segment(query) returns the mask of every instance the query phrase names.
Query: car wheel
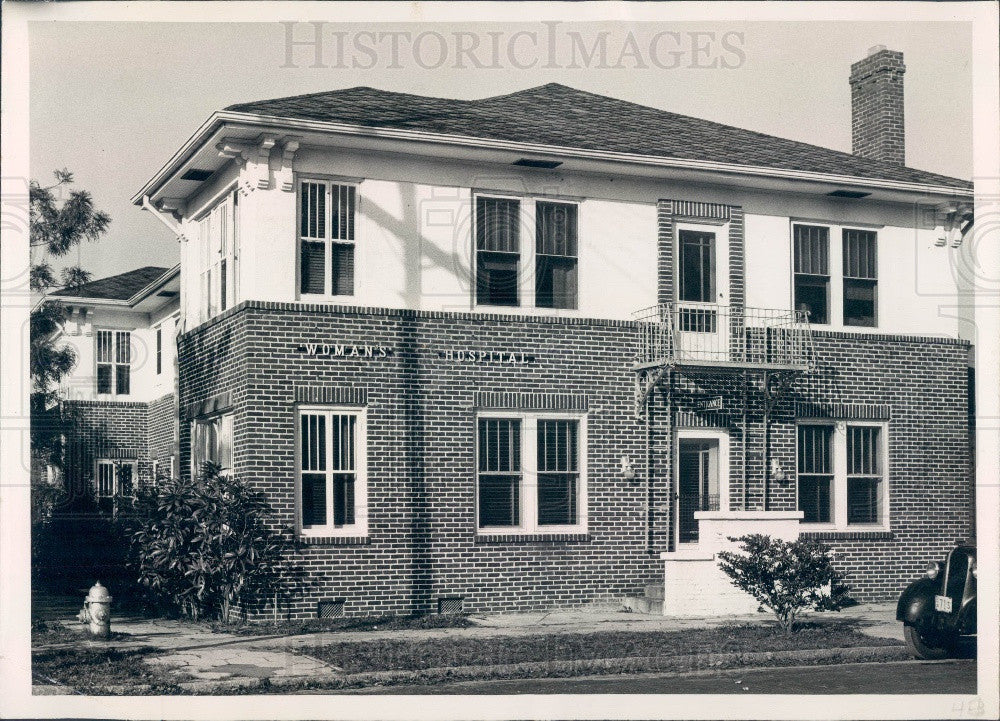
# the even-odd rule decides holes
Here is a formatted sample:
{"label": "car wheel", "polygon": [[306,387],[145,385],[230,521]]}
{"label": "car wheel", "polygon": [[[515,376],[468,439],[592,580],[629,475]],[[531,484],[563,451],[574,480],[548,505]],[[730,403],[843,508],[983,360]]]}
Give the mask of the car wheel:
{"label": "car wheel", "polygon": [[907,645],[911,652],[916,658],[924,660],[937,660],[947,657],[953,644],[952,640],[946,635],[936,635],[919,629],[913,625],[905,624],[904,629],[904,635]]}

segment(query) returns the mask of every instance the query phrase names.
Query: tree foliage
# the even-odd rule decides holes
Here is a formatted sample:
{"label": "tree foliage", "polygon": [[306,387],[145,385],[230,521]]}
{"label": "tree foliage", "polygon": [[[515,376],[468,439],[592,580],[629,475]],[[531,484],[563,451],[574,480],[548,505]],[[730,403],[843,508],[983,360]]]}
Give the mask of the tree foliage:
{"label": "tree foliage", "polygon": [[[73,174],[65,169],[54,171],[55,183],[46,187],[33,180],[29,188],[29,231],[32,254],[29,282],[32,291],[43,292],[57,285],[56,275],[47,256],[63,257],[84,241],[97,241],[107,230],[112,220],[107,213],[97,210],[89,193],[83,190],[72,190],[63,201],[60,188],[74,184]],[[77,361],[76,354],[69,345],[55,342],[56,333],[66,320],[66,308],[57,301],[46,299],[30,313],[31,435],[33,462],[39,466],[50,465],[59,468],[63,467],[62,444],[68,422],[64,413],[57,407],[59,383],[70,373]],[[61,271],[62,286],[77,288],[91,280],[91,274],[79,266],[71,265]],[[34,487],[33,500],[41,500],[51,488]]]}
{"label": "tree foliage", "polygon": [[156,599],[195,619],[213,617],[229,623],[232,610],[238,606],[243,612],[260,609],[277,594],[284,595],[297,576],[297,570],[286,559],[291,546],[290,530],[274,528],[274,513],[263,494],[253,491],[237,478],[220,475],[217,466],[206,462],[198,479],[161,479],[155,488],[139,496],[130,534],[139,583],[146,587]]}
{"label": "tree foliage", "polygon": [[719,566],[730,578],[733,585],[749,594],[763,606],[771,610],[786,633],[794,631],[797,618],[803,610],[839,610],[849,602],[843,576],[834,567],[831,549],[818,541],[801,539],[790,542],[760,534],[750,534],[728,540],[739,543],[742,553],[719,551]]}

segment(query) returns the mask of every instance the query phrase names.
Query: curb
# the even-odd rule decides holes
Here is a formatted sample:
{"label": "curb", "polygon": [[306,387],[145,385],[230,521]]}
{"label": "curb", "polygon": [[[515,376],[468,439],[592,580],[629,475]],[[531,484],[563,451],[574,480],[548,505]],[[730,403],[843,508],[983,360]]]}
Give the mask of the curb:
{"label": "curb", "polygon": [[219,681],[191,681],[178,684],[185,691],[200,693],[242,689],[279,688],[354,688],[370,686],[407,685],[458,681],[582,676],[591,675],[654,672],[686,672],[700,670],[807,665],[828,665],[840,663],[896,661],[910,659],[910,654],[904,645],[896,646],[874,646],[768,652],[694,654],[679,656],[655,656],[532,662],[512,664],[466,666],[368,672],[340,675],[322,675],[291,677],[273,677],[265,680],[242,678]]}
{"label": "curb", "polygon": [[[701,670],[812,665],[831,665],[841,663],[878,662],[907,660],[912,656],[904,645],[892,645],[766,652],[692,654],[679,656],[653,656],[530,662],[511,664],[443,667],[414,670],[396,670],[341,674],[260,678],[240,677],[214,681],[202,680],[178,682],[175,687],[182,693],[210,695],[230,691],[266,691],[270,689],[288,689],[323,688],[331,690],[380,686],[429,684],[444,682],[509,679],[548,678],[654,672],[681,673]],[[131,686],[112,685],[83,691],[87,695],[141,695],[153,692],[151,685]],[[54,688],[34,693],[51,694]]]}

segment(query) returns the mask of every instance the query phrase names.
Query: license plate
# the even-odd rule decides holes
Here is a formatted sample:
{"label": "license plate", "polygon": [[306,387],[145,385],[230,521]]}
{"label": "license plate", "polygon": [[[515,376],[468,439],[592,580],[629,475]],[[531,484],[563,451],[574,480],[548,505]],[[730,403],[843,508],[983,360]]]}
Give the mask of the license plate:
{"label": "license plate", "polygon": [[935,598],[935,610],[940,612],[951,613],[952,611],[952,597],[936,595]]}

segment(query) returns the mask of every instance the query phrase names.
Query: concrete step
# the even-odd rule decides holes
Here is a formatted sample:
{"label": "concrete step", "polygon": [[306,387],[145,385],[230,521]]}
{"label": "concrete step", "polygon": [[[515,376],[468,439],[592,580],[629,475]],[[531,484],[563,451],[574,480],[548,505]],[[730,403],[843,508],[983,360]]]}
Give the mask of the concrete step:
{"label": "concrete step", "polygon": [[658,599],[651,599],[644,596],[629,596],[624,598],[623,603],[623,607],[628,610],[637,613],[656,615],[663,615],[663,601]]}

